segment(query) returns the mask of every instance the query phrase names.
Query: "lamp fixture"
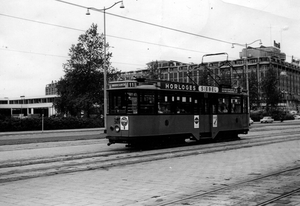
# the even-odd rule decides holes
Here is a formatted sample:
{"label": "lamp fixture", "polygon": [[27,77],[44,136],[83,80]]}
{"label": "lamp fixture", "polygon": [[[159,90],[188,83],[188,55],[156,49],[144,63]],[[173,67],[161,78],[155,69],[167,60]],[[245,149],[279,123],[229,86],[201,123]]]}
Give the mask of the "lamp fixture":
{"label": "lamp fixture", "polygon": [[87,8],[87,10],[86,15],[90,15],[89,8]]}
{"label": "lamp fixture", "polygon": [[123,5],[123,0],[121,2],[120,8],[125,8],[124,3]]}

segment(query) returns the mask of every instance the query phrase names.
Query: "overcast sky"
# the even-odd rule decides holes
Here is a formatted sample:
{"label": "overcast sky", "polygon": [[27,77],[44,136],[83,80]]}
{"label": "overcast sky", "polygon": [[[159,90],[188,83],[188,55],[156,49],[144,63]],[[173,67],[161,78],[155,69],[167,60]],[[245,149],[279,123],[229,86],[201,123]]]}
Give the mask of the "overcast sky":
{"label": "overcast sky", "polygon": [[[148,0],[124,0],[124,9],[119,8],[120,3],[107,11],[106,20],[107,41],[110,45],[109,51],[113,53],[112,65],[122,71],[129,71],[146,68],[146,63],[156,60],[174,60],[189,63],[201,63],[202,55],[207,54],[225,52],[229,54],[229,59],[235,59],[239,57],[239,52],[244,47],[238,46],[232,47],[231,43],[249,44],[256,40],[261,39],[264,46],[273,46],[273,40],[281,43],[281,49],[287,56],[287,61],[291,62],[291,57],[300,58],[300,19],[299,15],[300,1],[294,0],[262,0],[258,1],[244,0],[169,0],[158,1]],[[112,5],[117,1],[109,0],[64,0],[77,6],[54,0],[0,0],[0,98],[45,95],[45,86],[53,81],[58,80],[64,75],[62,64],[66,62],[71,45],[77,43],[79,35],[84,33],[94,23],[98,24],[99,33],[103,33],[103,13],[90,11],[91,15],[87,16],[85,7],[93,7],[101,9]],[[257,42],[250,46],[261,46]],[[220,60],[227,58],[224,56],[219,56]]]}

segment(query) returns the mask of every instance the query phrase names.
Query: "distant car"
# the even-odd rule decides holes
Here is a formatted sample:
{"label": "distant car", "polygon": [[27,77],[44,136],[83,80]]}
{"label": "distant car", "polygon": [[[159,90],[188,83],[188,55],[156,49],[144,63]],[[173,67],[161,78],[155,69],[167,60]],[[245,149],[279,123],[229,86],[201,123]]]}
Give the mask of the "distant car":
{"label": "distant car", "polygon": [[253,124],[254,122],[250,117],[249,120],[249,125]]}
{"label": "distant car", "polygon": [[260,123],[273,123],[274,121],[274,119],[272,117],[268,116],[264,117],[260,120]]}
{"label": "distant car", "polygon": [[297,120],[299,120],[300,119],[300,115],[294,115],[294,119]]}

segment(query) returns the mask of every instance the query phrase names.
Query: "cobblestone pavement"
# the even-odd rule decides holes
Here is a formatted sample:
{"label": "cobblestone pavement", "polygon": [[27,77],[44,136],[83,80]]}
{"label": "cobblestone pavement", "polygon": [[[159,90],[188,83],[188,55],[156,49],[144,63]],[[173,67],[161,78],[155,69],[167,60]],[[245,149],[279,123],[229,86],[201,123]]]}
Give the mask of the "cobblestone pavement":
{"label": "cobblestone pavement", "polygon": [[[298,164],[300,164],[300,140],[287,142],[220,152],[195,155],[178,158],[172,158],[172,152],[169,159],[119,167],[66,174],[37,178],[13,182],[9,182],[0,184],[0,205],[3,206],[66,206],[70,205],[75,206],[120,206],[159,205],[165,201],[169,201],[190,195],[196,192],[203,191],[207,191],[221,186],[235,183],[244,180],[253,178],[253,174],[261,175]],[[300,205],[300,199],[294,201],[293,205]],[[223,205],[220,200],[219,205]]]}

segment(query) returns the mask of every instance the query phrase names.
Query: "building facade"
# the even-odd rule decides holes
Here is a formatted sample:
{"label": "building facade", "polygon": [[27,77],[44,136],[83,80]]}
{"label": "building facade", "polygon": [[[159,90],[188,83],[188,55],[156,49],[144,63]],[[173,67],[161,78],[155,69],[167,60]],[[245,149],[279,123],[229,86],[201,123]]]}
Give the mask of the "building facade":
{"label": "building facade", "polygon": [[0,114],[6,116],[16,117],[21,118],[38,116],[42,116],[49,117],[56,114],[57,113],[55,109],[53,104],[54,100],[57,96],[58,95],[48,95],[46,96],[42,96],[28,97],[22,96],[19,98],[10,98],[12,99],[6,98],[0,98]]}
{"label": "building facade", "polygon": [[[254,48],[250,47],[243,49],[240,53],[240,58],[235,60],[227,61],[220,61],[197,64],[188,64],[175,61],[162,61],[154,62],[158,64],[159,75],[161,80],[165,80],[179,82],[195,83],[201,85],[223,86],[226,87],[228,86],[247,90],[247,85],[246,77],[250,78],[250,74],[255,74],[257,82],[258,93],[261,99],[260,104],[255,107],[263,108],[265,105],[262,92],[259,85],[265,76],[268,69],[271,69],[277,73],[277,83],[282,95],[282,101],[278,106],[287,111],[295,110],[300,111],[300,69],[299,62],[295,61],[290,63],[286,62],[286,55],[279,50],[281,49],[274,47],[262,47]],[[130,79],[134,77],[142,77],[147,74],[147,70],[140,70],[140,71],[125,73],[122,74],[123,79]],[[155,63],[151,62],[147,65]],[[245,75],[247,71],[249,75]]]}
{"label": "building facade", "polygon": [[45,90],[45,95],[41,96],[30,96],[32,97],[21,96],[18,98],[0,98],[0,115],[15,117],[22,118],[41,116],[49,117],[58,113],[54,107],[54,99],[58,96],[57,93],[57,81],[53,82],[53,80],[51,83],[46,85]]}
{"label": "building facade", "polygon": [[53,82],[53,80],[51,83],[46,85],[45,90],[45,95],[57,95],[57,81]]}

